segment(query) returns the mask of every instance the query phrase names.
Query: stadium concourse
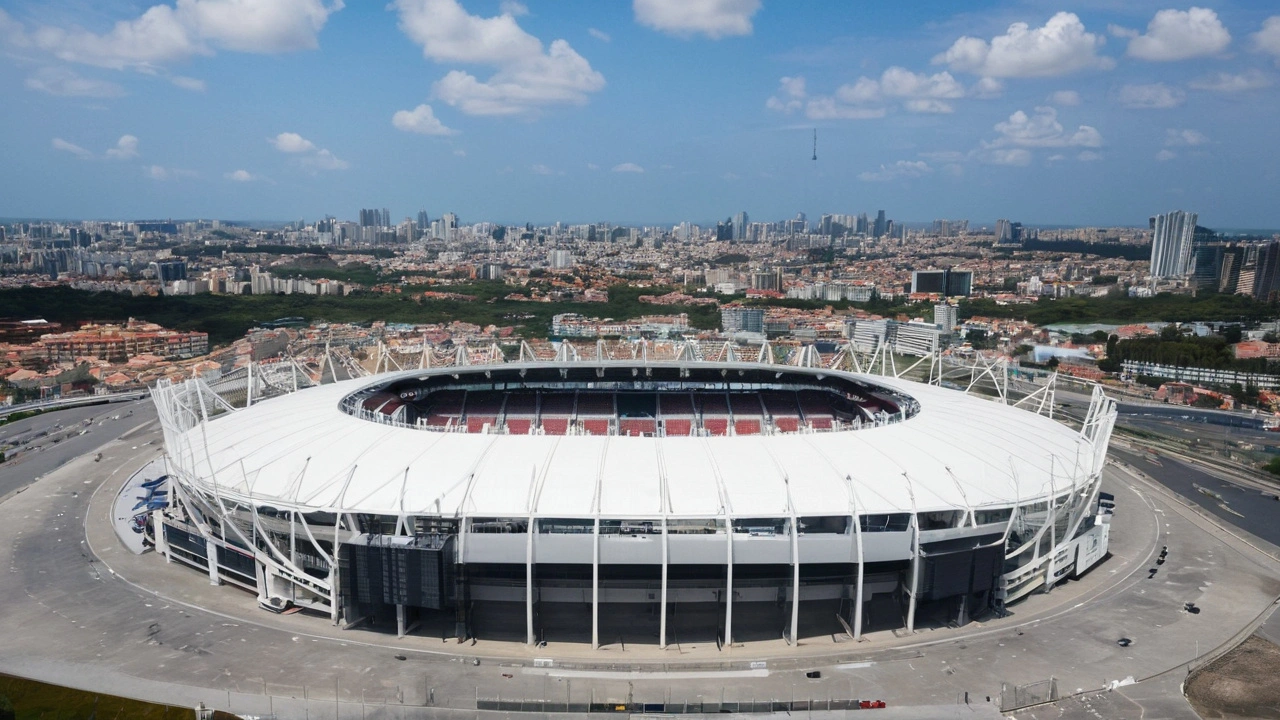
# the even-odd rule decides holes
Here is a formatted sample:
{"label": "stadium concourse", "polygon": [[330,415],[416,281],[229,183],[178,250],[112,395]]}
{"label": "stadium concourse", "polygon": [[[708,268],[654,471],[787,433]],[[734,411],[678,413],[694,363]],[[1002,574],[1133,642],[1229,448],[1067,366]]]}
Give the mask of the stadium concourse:
{"label": "stadium concourse", "polygon": [[1092,567],[1106,556],[1113,503],[1099,485],[1116,408],[1099,391],[1079,431],[1027,409],[924,383],[824,367],[685,359],[566,359],[442,367],[387,373],[312,388],[236,409],[200,380],[157,387],[154,396],[165,437],[168,501],[141,519],[150,542],[166,558],[254,592],[262,609],[278,612],[299,608],[346,626],[361,623],[395,633],[599,646],[602,638],[666,646],[673,641],[725,644],[782,637],[793,645],[807,637],[938,626],[1005,612],[1006,605]]}

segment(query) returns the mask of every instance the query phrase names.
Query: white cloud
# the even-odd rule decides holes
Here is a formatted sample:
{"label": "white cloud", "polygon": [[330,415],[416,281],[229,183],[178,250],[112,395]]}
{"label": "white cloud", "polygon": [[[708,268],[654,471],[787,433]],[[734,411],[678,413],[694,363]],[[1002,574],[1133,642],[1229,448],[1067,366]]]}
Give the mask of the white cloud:
{"label": "white cloud", "polygon": [[1081,162],[1088,162],[1097,161],[1102,159],[1102,155],[1096,151],[1086,150],[1077,154],[1077,160]]}
{"label": "white cloud", "polygon": [[315,146],[312,142],[293,132],[282,132],[275,137],[268,140],[277,150],[287,153],[302,153],[314,151]]}
{"label": "white cloud", "polygon": [[493,76],[483,81],[463,70],[453,70],[434,84],[434,94],[448,104],[472,115],[504,115],[527,114],[542,106],[558,104],[585,104],[589,93],[600,91],[605,85],[604,77],[597,71],[563,39],[554,40],[545,51],[541,41],[523,30],[510,13],[488,18],[471,15],[454,0],[396,0],[401,30],[423,48],[424,57],[437,62],[452,62],[485,65],[495,68]]}
{"label": "white cloud", "polygon": [[167,169],[159,165],[150,165],[143,168],[145,174],[150,178],[154,180],[162,181],[169,178],[169,173]]}
{"label": "white cloud", "polygon": [[752,17],[760,8],[761,0],[632,0],[636,23],[676,36],[687,37],[700,33],[714,39],[729,36],[740,36],[752,34]]}
{"label": "white cloud", "polygon": [[889,165],[881,165],[877,171],[864,171],[858,175],[858,179],[864,181],[890,181],[904,179],[910,179],[922,177],[933,172],[933,168],[923,161],[911,161],[901,160]]}
{"label": "white cloud", "polygon": [[612,39],[609,34],[597,28],[592,27],[588,29],[588,34],[592,37],[603,42],[609,43]]}
{"label": "white cloud", "polygon": [[120,137],[117,142],[115,147],[106,150],[105,156],[110,159],[130,159],[138,156],[138,138],[132,135],[127,134]]}
{"label": "white cloud", "polygon": [[805,78],[801,76],[781,78],[778,94],[769,98],[766,102],[766,108],[773,110],[788,113],[798,110],[803,106],[803,101],[807,95]]}
{"label": "white cloud", "polygon": [[82,147],[59,138],[53,138],[51,142],[53,148],[57,150],[71,153],[82,158],[88,158],[92,156],[91,152]]}
{"label": "white cloud", "polygon": [[174,85],[180,88],[197,92],[202,92],[206,89],[206,85],[204,81],[200,79],[178,75],[169,77],[169,81]]}
{"label": "white cloud", "polygon": [[980,159],[991,164],[1011,166],[1026,166],[1031,163],[1032,157],[1031,152],[1024,148],[996,148],[979,154]]}
{"label": "white cloud", "polygon": [[1185,92],[1178,88],[1168,86],[1162,83],[1140,85],[1125,85],[1120,88],[1117,97],[1119,101],[1124,107],[1136,109],[1165,109],[1175,107],[1182,104],[1185,100]]}
{"label": "white cloud", "polygon": [[232,172],[227,173],[223,176],[229,180],[237,182],[251,182],[257,180],[259,178],[245,170],[239,169]]}
{"label": "white cloud", "polygon": [[588,170],[590,170],[594,171],[599,169],[599,165],[598,165],[594,163],[587,163],[586,166]]}
{"label": "white cloud", "polygon": [[970,88],[970,94],[975,97],[985,99],[994,98],[1000,96],[1004,89],[1003,83],[999,79],[988,77],[982,77]]}
{"label": "white cloud", "polygon": [[1271,78],[1260,70],[1251,69],[1239,74],[1233,74],[1225,72],[1220,72],[1191,81],[1188,86],[1193,89],[1228,93],[1250,91],[1269,87],[1272,83]]}
{"label": "white cloud", "polygon": [[611,172],[620,173],[644,173],[644,168],[634,163],[626,162],[614,166]]}
{"label": "white cloud", "polygon": [[815,120],[842,119],[872,119],[881,118],[886,115],[886,109],[882,107],[874,108],[867,108],[857,107],[841,104],[833,97],[815,97],[806,104],[806,117]]}
{"label": "white cloud", "polygon": [[453,155],[460,157],[465,157],[467,154],[464,149],[459,148],[453,150]]}
{"label": "white cloud", "polygon": [[1203,145],[1209,143],[1209,139],[1204,135],[1196,130],[1188,129],[1170,129],[1166,130],[1165,146],[1177,146],[1191,147]]}
{"label": "white cloud", "polygon": [[1264,22],[1262,28],[1256,33],[1251,36],[1253,46],[1256,51],[1274,55],[1280,63],[1280,14],[1267,18]]}
{"label": "white cloud", "polygon": [[501,0],[499,7],[500,13],[517,17],[528,15],[529,11],[526,5],[516,0]]}
{"label": "white cloud", "polygon": [[77,26],[69,28],[42,25],[29,30],[6,15],[0,21],[11,43],[43,50],[63,60],[116,69],[131,68],[152,72],[159,65],[185,60],[198,55],[212,55],[217,49],[253,53],[277,53],[318,47],[317,36],[331,14],[342,8],[342,0],[333,0],[329,6],[321,0],[177,0],[175,5],[160,4],[152,6],[136,18],[118,21],[107,33],[94,33]]}
{"label": "white cloud", "polygon": [[1158,11],[1148,25],[1146,33],[1132,38],[1129,43],[1127,52],[1129,56],[1148,61],[1173,61],[1220,54],[1230,45],[1231,36],[1212,9],[1193,7],[1188,10],[1167,9]]}
{"label": "white cloud", "polygon": [[934,99],[911,99],[904,102],[904,107],[908,112],[926,114],[946,114],[954,112],[952,105],[943,101]]}
{"label": "white cloud", "polygon": [[1031,29],[1027,23],[1013,23],[1003,35],[987,40],[966,36],[960,38],[945,52],[933,57],[933,64],[946,64],[954,71],[971,73],[991,77],[1042,77],[1062,75],[1088,69],[1109,69],[1114,66],[1114,60],[1096,54],[1105,45],[1105,37],[1087,32],[1075,13],[1058,12],[1042,27]]}
{"label": "white cloud", "polygon": [[840,86],[832,96],[819,95],[808,97],[804,77],[785,77],[781,79],[779,92],[766,101],[767,108],[789,114],[804,107],[806,116],[812,119],[863,119],[883,117],[887,111],[882,105],[887,101],[901,100],[907,112],[926,113],[953,113],[952,105],[945,101],[966,96],[966,89],[947,71],[931,75],[913,72],[901,67],[893,66],[884,71],[878,80],[861,76],[856,82]]}
{"label": "white cloud", "polygon": [[104,98],[119,97],[125,94],[124,89],[116,83],[83,77],[66,68],[43,67],[25,80],[25,86],[30,89],[54,95]]}
{"label": "white cloud", "polygon": [[530,169],[533,174],[546,176],[555,174],[555,170],[544,164],[534,164]]}
{"label": "white cloud", "polygon": [[327,149],[321,149],[311,156],[303,157],[300,161],[303,166],[318,170],[340,170],[349,168],[349,163],[336,157]]}
{"label": "white cloud", "polygon": [[1080,125],[1074,132],[1068,133],[1057,119],[1057,113],[1053,107],[1035,107],[1033,114],[1029,115],[1019,109],[1006,120],[998,123],[993,127],[1000,135],[995,141],[987,143],[987,147],[1017,146],[1022,147],[1076,147],[1095,148],[1103,146],[1103,138],[1097,129],[1086,125]]}
{"label": "white cloud", "polygon": [[1155,155],[1155,159],[1159,161],[1168,161],[1176,158],[1178,154],[1166,148],[1161,150]]}
{"label": "white cloud", "polygon": [[1061,90],[1053,93],[1048,96],[1047,101],[1051,105],[1067,107],[1081,105],[1081,98],[1078,92],[1073,90]]}
{"label": "white cloud", "polygon": [[349,167],[348,163],[338,158],[328,149],[318,149],[314,143],[298,134],[293,132],[283,132],[272,138],[268,138],[268,142],[281,152],[299,156],[297,161],[301,166],[314,170],[340,170]]}
{"label": "white cloud", "polygon": [[392,123],[396,128],[406,132],[410,132],[427,135],[443,136],[455,134],[456,131],[445,126],[434,115],[432,108],[426,104],[420,104],[413,111],[401,110],[393,114]]}

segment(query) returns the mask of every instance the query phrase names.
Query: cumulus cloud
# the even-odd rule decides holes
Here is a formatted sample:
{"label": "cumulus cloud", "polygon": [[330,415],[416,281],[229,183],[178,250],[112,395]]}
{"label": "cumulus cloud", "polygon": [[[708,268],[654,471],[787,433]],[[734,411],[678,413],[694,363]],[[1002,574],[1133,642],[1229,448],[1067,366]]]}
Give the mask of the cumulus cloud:
{"label": "cumulus cloud", "polygon": [[119,97],[125,94],[124,89],[116,83],[83,77],[66,68],[43,67],[25,80],[25,86],[29,89],[59,96],[71,96],[105,98]]}
{"label": "cumulus cloud", "polygon": [[227,173],[223,176],[229,180],[237,182],[251,182],[259,179],[254,175],[247,171],[242,169],[240,169]]}
{"label": "cumulus cloud", "polygon": [[588,29],[588,34],[596,39],[606,43],[611,42],[611,36],[607,33],[599,29],[593,27]]}
{"label": "cumulus cloud", "polygon": [[295,132],[283,132],[272,138],[268,138],[268,142],[279,151],[288,154],[298,156],[297,162],[304,167],[313,170],[340,170],[349,167],[348,163],[338,158],[328,149],[318,149],[314,143]]}
{"label": "cumulus cloud", "polygon": [[975,97],[985,99],[994,98],[1000,96],[1004,89],[1003,83],[999,79],[988,77],[982,77],[970,88],[970,94]]}
{"label": "cumulus cloud", "polygon": [[301,158],[300,162],[305,167],[317,170],[340,170],[349,168],[349,163],[336,157],[327,149],[321,149],[312,155]]}
{"label": "cumulus cloud", "polygon": [[1124,107],[1135,109],[1167,109],[1181,105],[1185,100],[1185,92],[1178,88],[1168,86],[1162,83],[1125,85],[1120,88],[1117,98]]}
{"label": "cumulus cloud", "polygon": [[893,66],[884,71],[878,79],[861,77],[853,83],[840,86],[832,95],[808,96],[804,77],[785,77],[781,79],[779,92],[766,101],[767,108],[789,114],[804,108],[806,116],[811,119],[863,119],[883,117],[886,113],[884,104],[900,100],[905,111],[919,113],[951,113],[954,109],[949,100],[965,97],[969,93],[950,73],[945,71],[934,74],[916,73],[901,67]]}
{"label": "cumulus cloud", "polygon": [[933,64],[946,64],[951,70],[998,78],[1009,77],[1042,77],[1064,75],[1087,69],[1109,69],[1114,66],[1114,60],[1096,54],[1105,44],[1105,37],[1087,32],[1077,15],[1067,12],[1058,12],[1043,27],[1032,28],[1026,23],[1013,23],[1005,33],[989,40],[967,36],[957,39],[949,49],[933,58]]}
{"label": "cumulus cloud", "polygon": [[143,166],[144,174],[151,179],[161,181],[169,179],[170,173],[167,169],[159,165]]}
{"label": "cumulus cloud", "polygon": [[744,36],[753,32],[752,17],[760,8],[761,0],[633,0],[633,9],[636,21],[640,24],[668,34],[684,37],[701,34],[713,39],[729,36]]}
{"label": "cumulus cloud", "polygon": [[803,102],[807,95],[805,78],[801,76],[781,78],[779,90],[777,94],[769,98],[766,102],[766,108],[773,110],[788,113],[796,111],[802,108]]}
{"label": "cumulus cloud", "polygon": [[533,174],[546,176],[555,174],[555,170],[544,164],[534,164],[530,169]]}
{"label": "cumulus cloud", "polygon": [[1210,141],[1206,136],[1196,130],[1188,129],[1170,129],[1166,130],[1165,146],[1197,146],[1206,144]]}
{"label": "cumulus cloud", "polygon": [[881,165],[877,171],[864,171],[857,176],[860,181],[878,182],[918,178],[933,173],[933,168],[923,161],[911,161],[901,160],[889,165]]}
{"label": "cumulus cloud", "polygon": [[1251,36],[1253,47],[1256,51],[1266,53],[1276,57],[1280,63],[1280,14],[1266,19],[1260,31]]}
{"label": "cumulus cloud", "polygon": [[56,137],[51,140],[52,147],[56,150],[67,152],[82,158],[88,158],[92,156],[91,152],[80,146],[65,140]]}
{"label": "cumulus cloud", "polygon": [[282,132],[275,137],[268,140],[277,150],[287,153],[300,153],[309,152],[315,149],[315,144],[296,133],[290,132]]}
{"label": "cumulus cloud", "polygon": [[138,138],[132,135],[126,134],[119,138],[115,147],[106,150],[105,156],[110,159],[130,159],[138,156]]}
{"label": "cumulus cloud", "polygon": [[1010,146],[1029,147],[1074,147],[1097,148],[1103,144],[1103,138],[1096,128],[1082,124],[1074,131],[1068,132],[1058,120],[1056,110],[1051,107],[1036,107],[1031,115],[1020,110],[1010,115],[1008,119],[996,124],[994,128],[998,134],[997,139],[986,145],[994,148]]}
{"label": "cumulus cloud", "polygon": [[1149,61],[1174,61],[1220,54],[1230,45],[1231,36],[1212,9],[1193,7],[1188,10],[1167,9],[1158,11],[1148,25],[1146,33],[1131,37],[1126,54],[1132,57]]}
{"label": "cumulus cloud", "polygon": [[1076,159],[1081,162],[1088,162],[1097,161],[1102,159],[1102,155],[1096,151],[1088,150],[1078,152]]}
{"label": "cumulus cloud", "polygon": [[545,49],[541,41],[521,28],[511,13],[488,18],[471,15],[454,0],[396,0],[394,7],[399,11],[399,26],[408,37],[422,47],[424,57],[435,62],[453,62],[490,66],[496,71],[484,81],[465,71],[454,69],[434,84],[434,96],[470,115],[506,115],[527,114],[542,106],[560,104],[585,104],[589,93],[600,91],[605,85],[604,77],[597,71],[563,39],[556,39]]}
{"label": "cumulus cloud", "polygon": [[1251,91],[1268,87],[1272,84],[1271,78],[1260,70],[1252,69],[1239,74],[1220,72],[1193,80],[1188,84],[1192,89],[1227,93]]}
{"label": "cumulus cloud", "polygon": [[1012,166],[1027,166],[1032,162],[1032,156],[1030,151],[1024,148],[994,148],[978,155],[979,159],[990,164]]}
{"label": "cumulus cloud", "polygon": [[135,18],[119,21],[106,33],[94,33],[79,27],[66,28],[42,25],[29,29],[5,15],[0,22],[10,43],[47,52],[62,60],[115,69],[130,68],[151,71],[156,67],[202,55],[213,55],[217,49],[253,53],[279,53],[318,47],[317,36],[331,14],[342,8],[342,0],[333,0],[328,6],[321,0],[178,0],[174,5],[156,4]]}
{"label": "cumulus cloud", "polygon": [[434,115],[432,108],[426,104],[421,104],[412,110],[400,110],[393,115],[392,123],[396,128],[406,132],[410,132],[427,135],[443,136],[455,134],[456,131],[447,127],[438,119]]}
{"label": "cumulus cloud", "polygon": [[509,15],[516,17],[528,15],[529,11],[526,5],[516,0],[501,0],[499,7],[500,13]]}
{"label": "cumulus cloud", "polygon": [[611,172],[620,173],[644,173],[644,168],[634,163],[626,162],[614,166]]}
{"label": "cumulus cloud", "polygon": [[1053,93],[1048,96],[1047,101],[1051,105],[1067,107],[1076,106],[1081,103],[1081,98],[1078,92],[1073,90],[1061,90]]}
{"label": "cumulus cloud", "polygon": [[1157,161],[1168,161],[1177,158],[1177,153],[1166,148],[1161,150],[1154,156]]}

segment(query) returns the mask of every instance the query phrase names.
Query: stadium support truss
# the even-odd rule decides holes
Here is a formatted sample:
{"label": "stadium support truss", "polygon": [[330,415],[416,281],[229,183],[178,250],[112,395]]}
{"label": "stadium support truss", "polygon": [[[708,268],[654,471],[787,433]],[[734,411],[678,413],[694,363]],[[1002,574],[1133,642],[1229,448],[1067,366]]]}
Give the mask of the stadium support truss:
{"label": "stadium support truss", "polygon": [[[901,629],[914,632],[921,603],[946,603],[947,613],[961,622],[1086,571],[1106,556],[1112,501],[1099,488],[1116,408],[1098,386],[1077,436],[1074,457],[1054,465],[1048,474],[1048,491],[996,506],[972,507],[959,478],[951,478],[964,501],[951,513],[917,507],[918,479],[902,473],[911,505],[902,513],[867,512],[855,482],[847,477],[846,497],[831,497],[832,516],[805,516],[795,509],[787,483],[787,513],[739,518],[725,508],[726,481],[719,478],[722,510],[698,521],[667,510],[644,518],[621,519],[596,510],[593,517],[556,518],[534,512],[535,490],[527,514],[485,518],[462,510],[406,508],[410,469],[404,469],[396,503],[377,514],[348,497],[357,466],[342,470],[324,502],[299,498],[305,463],[287,491],[262,496],[254,491],[257,470],[210,455],[209,424],[316,383],[294,361],[253,365],[216,380],[161,381],[152,391],[165,437],[170,506],[152,513],[157,552],[206,573],[212,583],[229,582],[256,593],[260,606],[277,612],[294,605],[327,615],[336,624],[389,621],[402,636],[431,613],[447,615],[458,638],[477,636],[473,609],[478,601],[524,605],[523,639],[533,645],[546,637],[542,610],[573,596],[590,605],[591,645],[600,645],[600,605],[653,604],[659,646],[669,642],[669,602],[717,607],[716,640],[734,643],[734,606],[772,601],[789,608],[782,636],[794,644],[800,636],[801,600],[829,602],[845,632],[856,640],[868,629],[864,613],[873,601],[902,610]],[[510,359],[517,366],[591,367],[601,378],[608,367],[711,365],[751,371],[790,366],[816,373],[831,371],[946,386],[1052,419],[1055,375],[1028,382],[1013,377],[1005,360],[957,359],[937,353],[903,360],[884,347],[860,348],[848,344],[824,353],[816,346],[742,348],[729,343],[601,343],[558,343],[553,354],[523,342]],[[507,361],[497,346],[439,350],[424,343],[397,360],[379,345],[378,370],[468,368],[474,374]],[[623,537],[650,539],[655,577],[601,578]],[[580,539],[583,548],[566,551],[573,558],[552,566],[563,576],[540,578],[542,558]],[[692,570],[715,563],[724,569],[701,585]],[[820,461],[836,470],[835,462],[814,446]],[[697,557],[685,569],[674,556]],[[376,422],[396,423],[360,409]],[[590,570],[579,576],[565,562]]]}

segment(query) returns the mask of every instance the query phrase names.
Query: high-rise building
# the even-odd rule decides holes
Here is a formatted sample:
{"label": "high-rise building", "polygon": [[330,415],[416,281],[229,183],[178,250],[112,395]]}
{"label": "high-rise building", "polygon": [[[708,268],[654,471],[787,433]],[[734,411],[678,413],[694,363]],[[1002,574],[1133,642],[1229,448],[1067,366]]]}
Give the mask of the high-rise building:
{"label": "high-rise building", "polygon": [[738,242],[745,241],[747,236],[748,216],[745,210],[733,215],[732,224],[733,239]]}
{"label": "high-rise building", "polygon": [[947,335],[951,335],[958,322],[958,307],[949,304],[943,303],[934,306],[934,324],[938,326],[942,334]]}
{"label": "high-rise building", "polygon": [[764,333],[764,310],[760,308],[754,308],[731,305],[721,308],[722,330],[726,333],[748,332],[755,333]]}
{"label": "high-rise building", "polygon": [[1256,299],[1269,302],[1275,300],[1280,293],[1280,242],[1270,241],[1258,246],[1256,268],[1252,294]]}
{"label": "high-rise building", "polygon": [[1198,214],[1179,210],[1153,217],[1149,223],[1154,232],[1150,265],[1150,274],[1153,279],[1185,276],[1191,272],[1193,256],[1192,252]]}
{"label": "high-rise building", "polygon": [[416,224],[418,229],[424,230],[430,227],[429,217],[425,210],[420,210],[417,214],[417,220]]}
{"label": "high-rise building", "polygon": [[872,234],[874,238],[879,238],[885,235],[888,228],[885,210],[879,210],[874,225]]}
{"label": "high-rise building", "polygon": [[865,235],[869,234],[869,220],[866,213],[861,213],[857,216],[855,230],[856,234]]}
{"label": "high-rise building", "polygon": [[937,294],[944,296],[967,296],[971,294],[973,271],[949,269],[942,270],[922,270],[913,271],[911,293]]}

